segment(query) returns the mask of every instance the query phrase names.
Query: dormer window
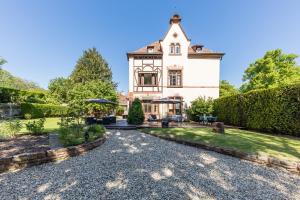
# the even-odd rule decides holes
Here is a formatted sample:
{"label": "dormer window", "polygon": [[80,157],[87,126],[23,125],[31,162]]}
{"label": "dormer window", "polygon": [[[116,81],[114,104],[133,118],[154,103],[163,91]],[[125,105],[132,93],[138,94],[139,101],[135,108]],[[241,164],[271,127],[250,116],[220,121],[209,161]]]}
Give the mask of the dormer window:
{"label": "dormer window", "polygon": [[197,53],[199,53],[203,50],[202,49],[201,47],[197,47],[196,50]]}
{"label": "dormer window", "polygon": [[180,44],[179,43],[173,44],[175,43],[171,43],[170,48],[170,54],[173,54],[171,55],[178,54],[176,55],[181,54]]}
{"label": "dormer window", "polygon": [[147,49],[148,54],[149,53],[153,53],[154,51],[154,47],[152,46],[148,46]]}

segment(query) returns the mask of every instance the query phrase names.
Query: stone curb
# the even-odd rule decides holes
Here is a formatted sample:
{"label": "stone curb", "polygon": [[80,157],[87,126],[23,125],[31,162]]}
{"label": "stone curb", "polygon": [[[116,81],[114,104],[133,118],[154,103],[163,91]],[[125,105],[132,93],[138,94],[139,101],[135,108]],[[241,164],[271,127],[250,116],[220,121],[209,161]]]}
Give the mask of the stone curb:
{"label": "stone curb", "polygon": [[286,170],[297,174],[300,175],[300,163],[287,161],[285,160],[281,160],[273,157],[261,156],[253,154],[249,154],[239,151],[232,149],[220,147],[213,146],[198,142],[193,142],[179,139],[167,136],[162,136],[154,133],[142,132],[146,134],[147,134],[163,139],[186,145],[200,148],[208,150],[227,155],[250,161],[265,165],[269,167],[277,167],[286,169]]}
{"label": "stone curb", "polygon": [[39,165],[44,163],[67,159],[68,158],[86,153],[86,152],[99,146],[105,142],[106,138],[105,135],[104,137],[97,139],[94,141],[88,143],[80,144],[80,145],[54,149],[39,152],[29,153],[25,153],[16,155],[9,157],[4,158],[0,158],[0,173],[7,171],[12,171],[36,165]]}

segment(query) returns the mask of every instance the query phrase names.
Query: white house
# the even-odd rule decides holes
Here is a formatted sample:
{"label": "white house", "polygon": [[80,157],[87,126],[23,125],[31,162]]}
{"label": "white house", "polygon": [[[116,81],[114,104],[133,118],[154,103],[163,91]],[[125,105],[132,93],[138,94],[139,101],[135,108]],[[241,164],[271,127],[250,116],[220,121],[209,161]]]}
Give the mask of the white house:
{"label": "white house", "polygon": [[[179,15],[174,15],[170,20],[170,25],[169,29],[162,39],[152,43],[135,51],[127,53],[127,57],[129,62],[129,89],[128,96],[130,101],[137,97],[142,101],[144,111],[145,115],[154,114],[160,117],[169,114],[179,114],[187,108],[193,100],[200,96],[219,98],[220,61],[225,53],[215,52],[206,48],[202,45],[192,45],[190,40],[187,36],[181,25],[181,19]],[[152,100],[164,98],[183,100],[181,104],[152,104]]]}

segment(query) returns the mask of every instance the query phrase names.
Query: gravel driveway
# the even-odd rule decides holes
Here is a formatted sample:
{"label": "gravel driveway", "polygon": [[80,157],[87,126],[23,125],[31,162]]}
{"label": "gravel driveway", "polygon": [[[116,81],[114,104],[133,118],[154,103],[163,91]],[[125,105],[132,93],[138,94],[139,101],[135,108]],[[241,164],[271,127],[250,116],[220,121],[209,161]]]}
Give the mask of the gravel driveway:
{"label": "gravel driveway", "polygon": [[0,199],[273,199],[300,199],[300,176],[281,170],[266,167],[228,156],[163,140],[135,131],[110,131],[106,142],[101,146],[81,156],[57,163],[50,163],[13,173],[0,174]]}

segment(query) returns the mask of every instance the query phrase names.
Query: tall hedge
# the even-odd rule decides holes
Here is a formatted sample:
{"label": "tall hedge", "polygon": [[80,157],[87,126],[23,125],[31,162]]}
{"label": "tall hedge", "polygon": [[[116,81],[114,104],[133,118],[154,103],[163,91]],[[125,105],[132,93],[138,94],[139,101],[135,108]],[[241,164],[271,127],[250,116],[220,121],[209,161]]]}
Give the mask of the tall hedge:
{"label": "tall hedge", "polygon": [[300,84],[297,84],[278,88],[259,90],[255,90],[244,94],[240,94],[232,96],[219,98],[214,101],[214,111],[220,121],[222,121],[228,124],[245,127],[251,129],[264,131],[274,133],[278,133],[296,136],[300,136]]}
{"label": "tall hedge", "polygon": [[38,103],[45,103],[46,94],[42,92],[32,91],[19,90],[10,88],[0,87],[0,103],[6,103],[10,102],[17,103],[23,102]]}
{"label": "tall hedge", "polygon": [[21,103],[21,114],[24,118],[25,114],[30,114],[32,119],[33,118],[52,117],[66,116],[68,113],[68,107],[66,106],[55,105],[49,104],[45,104],[27,103]]}

